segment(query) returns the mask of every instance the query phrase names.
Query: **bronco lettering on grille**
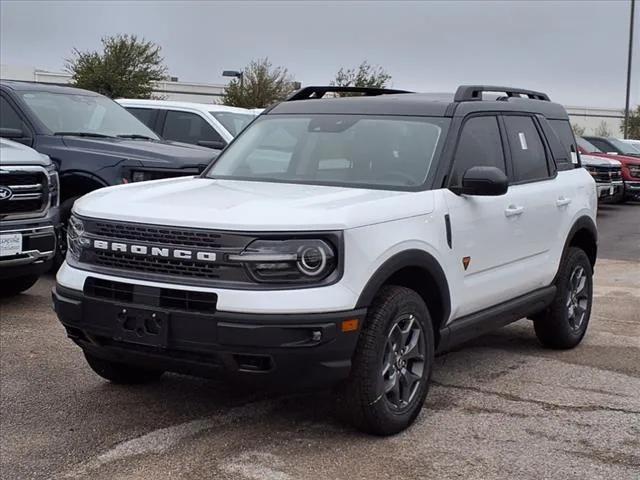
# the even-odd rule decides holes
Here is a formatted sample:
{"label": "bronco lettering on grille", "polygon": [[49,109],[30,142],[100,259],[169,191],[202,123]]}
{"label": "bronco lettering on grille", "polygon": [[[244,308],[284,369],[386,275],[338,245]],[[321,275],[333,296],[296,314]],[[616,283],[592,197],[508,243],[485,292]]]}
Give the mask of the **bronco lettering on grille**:
{"label": "bronco lettering on grille", "polygon": [[120,242],[113,242],[101,240],[93,240],[93,246],[95,249],[116,252],[126,253],[151,257],[157,257],[170,258],[180,260],[194,260],[204,262],[216,262],[216,252],[168,248],[124,243]]}

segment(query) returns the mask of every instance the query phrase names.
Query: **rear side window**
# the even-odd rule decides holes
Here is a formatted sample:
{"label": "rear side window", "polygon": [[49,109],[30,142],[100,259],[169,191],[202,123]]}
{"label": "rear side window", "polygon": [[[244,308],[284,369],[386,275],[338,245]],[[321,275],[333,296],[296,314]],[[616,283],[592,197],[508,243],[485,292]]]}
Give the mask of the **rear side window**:
{"label": "rear side window", "polygon": [[[577,143],[570,124],[568,120],[548,120],[549,125],[550,125],[563,146],[569,153],[569,158],[572,164],[578,164],[578,150]],[[558,165],[559,169],[562,169],[562,161],[554,155],[556,162]]]}
{"label": "rear side window", "polygon": [[175,111],[168,111],[166,117],[162,136],[166,139],[185,143],[196,144],[201,141],[224,141],[220,135],[199,115],[187,112]]}
{"label": "rear side window", "polygon": [[450,183],[451,186],[461,186],[463,174],[466,170],[475,166],[489,166],[496,167],[506,173],[504,156],[497,116],[482,116],[480,117],[473,117],[464,123],[456,151]]}
{"label": "rear side window", "polygon": [[155,130],[155,123],[157,116],[157,110],[148,108],[139,108],[127,107],[126,109],[148,127]]}
{"label": "rear side window", "polygon": [[504,116],[507,137],[514,169],[514,181],[517,183],[545,179],[550,176],[545,148],[543,142],[532,118],[527,116]]}

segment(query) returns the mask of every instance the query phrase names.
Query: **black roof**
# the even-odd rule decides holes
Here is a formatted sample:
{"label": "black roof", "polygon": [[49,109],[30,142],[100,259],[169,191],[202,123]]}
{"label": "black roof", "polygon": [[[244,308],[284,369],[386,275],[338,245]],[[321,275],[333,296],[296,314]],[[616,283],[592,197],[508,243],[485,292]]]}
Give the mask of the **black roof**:
{"label": "black roof", "polygon": [[[542,115],[551,119],[569,119],[563,106],[548,100],[548,96],[544,93],[527,90],[503,87],[461,86],[455,94],[436,94],[404,92],[393,90],[388,92],[383,89],[346,89],[322,86],[323,87],[307,87],[296,93],[288,100],[276,105],[264,113],[267,114],[343,114],[458,117],[477,112],[523,112]],[[329,98],[323,98],[325,94],[334,91],[357,91],[364,94],[360,96]],[[481,92],[503,92],[507,95],[498,97],[494,100],[482,100]]]}
{"label": "black roof", "polygon": [[100,96],[98,93],[87,90],[62,85],[45,83],[24,81],[6,80],[1,80],[0,85],[16,91],[35,91],[65,94],[69,94],[93,96]]}

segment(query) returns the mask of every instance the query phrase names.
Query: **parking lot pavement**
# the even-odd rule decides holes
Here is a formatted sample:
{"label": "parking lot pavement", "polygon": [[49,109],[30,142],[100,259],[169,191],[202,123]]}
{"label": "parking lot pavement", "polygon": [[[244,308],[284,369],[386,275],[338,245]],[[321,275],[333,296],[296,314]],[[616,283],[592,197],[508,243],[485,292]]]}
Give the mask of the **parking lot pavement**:
{"label": "parking lot pavement", "polygon": [[438,358],[427,405],[412,429],[387,439],[367,437],[339,424],[332,415],[332,399],[328,393],[273,396],[260,392],[240,391],[221,382],[168,374],[157,384],[133,387],[113,386],[99,379],[86,366],[79,350],[67,340],[50,307],[51,278],[43,279],[27,293],[0,304],[0,477],[9,479],[50,478],[132,479],[209,478],[218,480],[379,479],[437,478],[442,479],[640,479],[640,204],[601,208],[601,254],[596,270],[594,310],[586,339],[576,350],[560,352],[540,349],[529,321],[523,320]]}

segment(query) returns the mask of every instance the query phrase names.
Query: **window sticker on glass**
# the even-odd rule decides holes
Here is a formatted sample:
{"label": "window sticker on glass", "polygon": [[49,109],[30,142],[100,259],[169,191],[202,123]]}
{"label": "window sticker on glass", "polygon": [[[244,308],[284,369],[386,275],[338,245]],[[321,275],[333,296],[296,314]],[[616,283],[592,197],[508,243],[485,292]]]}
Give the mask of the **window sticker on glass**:
{"label": "window sticker on glass", "polygon": [[571,160],[574,165],[577,165],[578,163],[578,157],[576,152],[572,151],[571,154]]}
{"label": "window sticker on glass", "polygon": [[522,150],[528,150],[528,148],[526,138],[524,133],[523,132],[519,132],[518,136],[519,136],[520,143]]}

